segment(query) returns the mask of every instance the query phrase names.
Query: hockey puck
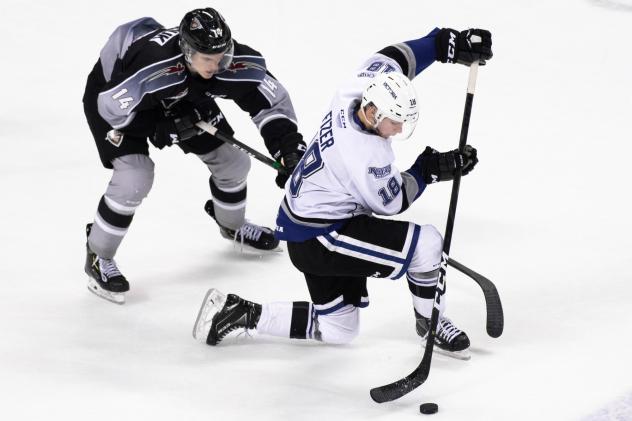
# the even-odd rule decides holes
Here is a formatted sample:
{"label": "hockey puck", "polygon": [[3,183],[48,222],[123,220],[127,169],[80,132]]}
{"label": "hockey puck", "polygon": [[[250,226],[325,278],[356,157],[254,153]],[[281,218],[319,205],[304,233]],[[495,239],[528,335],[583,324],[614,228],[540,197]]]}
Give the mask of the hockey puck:
{"label": "hockey puck", "polygon": [[433,414],[438,412],[438,405],[435,403],[424,403],[420,405],[419,409],[422,414]]}

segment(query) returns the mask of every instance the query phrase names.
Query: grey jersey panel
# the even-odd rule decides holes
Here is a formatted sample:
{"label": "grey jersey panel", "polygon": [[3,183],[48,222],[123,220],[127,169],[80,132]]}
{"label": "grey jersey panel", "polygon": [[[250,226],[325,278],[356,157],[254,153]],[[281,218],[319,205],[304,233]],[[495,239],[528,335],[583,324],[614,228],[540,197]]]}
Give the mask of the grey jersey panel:
{"label": "grey jersey panel", "polygon": [[115,129],[121,129],[128,125],[136,115],[135,109],[142,101],[145,95],[185,82],[187,78],[186,71],[181,59],[183,55],[180,53],[174,57],[146,66],[116,86],[99,94],[97,102],[99,114]]}
{"label": "grey jersey panel", "polygon": [[297,125],[296,116],[287,90],[274,78],[267,73],[265,61],[263,57],[251,55],[240,55],[234,57],[233,63],[229,69],[215,76],[217,80],[236,82],[254,82],[259,83],[257,88],[269,102],[270,107],[261,111],[256,115],[251,118],[260,131],[266,123],[272,120],[280,118],[288,119]]}
{"label": "grey jersey panel", "polygon": [[406,75],[411,81],[416,75],[415,71],[416,67],[416,60],[415,55],[411,48],[405,43],[400,43],[392,45],[397,49],[404,55],[408,63],[408,74]]}
{"label": "grey jersey panel", "polygon": [[404,187],[406,193],[406,197],[409,204],[412,204],[417,196],[419,191],[419,187],[416,180],[413,176],[406,172],[401,172],[402,179]]}
{"label": "grey jersey panel", "polygon": [[122,58],[129,47],[133,42],[154,31],[164,27],[152,18],[148,17],[144,17],[119,26],[112,34],[100,53],[100,60],[106,82],[110,81],[114,65],[118,58]]}
{"label": "grey jersey panel", "polygon": [[269,121],[281,118],[288,119],[298,126],[297,121],[293,106],[288,92],[277,80],[267,74],[257,88],[266,98],[270,104],[270,108],[262,110],[256,115],[252,119],[260,131]]}

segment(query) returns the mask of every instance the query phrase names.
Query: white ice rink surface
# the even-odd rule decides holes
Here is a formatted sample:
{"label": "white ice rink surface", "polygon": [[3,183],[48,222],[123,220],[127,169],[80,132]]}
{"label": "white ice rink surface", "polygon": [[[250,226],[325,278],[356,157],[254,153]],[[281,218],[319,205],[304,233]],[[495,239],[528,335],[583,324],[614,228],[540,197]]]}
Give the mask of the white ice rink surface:
{"label": "white ice rink surface", "polygon": [[[0,113],[0,236],[0,420],[416,420],[420,402],[437,402],[441,408],[432,420],[632,420],[632,308],[630,175],[632,88],[632,1],[621,0],[500,1],[256,1],[178,2],[124,1],[92,2],[3,0],[1,7],[2,67]],[[80,103],[86,78],[110,32],[120,23],[148,15],[167,26],[175,26],[189,9],[211,5],[224,13],[236,39],[264,53],[272,73],[289,89],[306,139],[312,136],[335,89],[368,55],[386,45],[422,36],[435,27],[483,27],[493,31],[495,58],[480,70],[468,141],[479,149],[480,164],[462,183],[450,255],[496,282],[505,308],[505,333],[498,340],[486,336],[482,292],[471,280],[450,269],[448,273],[448,315],[471,336],[473,358],[466,362],[435,355],[427,383],[394,403],[378,405],[369,398],[368,390],[408,374],[420,361],[422,350],[415,332],[409,293],[405,281],[369,280],[371,305],[362,311],[362,332],[353,344],[343,347],[262,337],[234,337],[213,348],[194,342],[190,331],[205,291],[211,286],[261,302],[309,299],[302,276],[292,265],[286,253],[262,257],[237,254],[202,209],[209,194],[206,168],[195,158],[175,149],[150,152],[157,165],[154,187],[138,212],[116,259],[132,286],[125,306],[114,305],[88,294],[83,266],[86,222],[90,222],[111,174],[101,167]],[[467,80],[467,67],[435,63],[415,80],[423,114],[413,140],[395,145],[399,168],[406,169],[427,143],[442,151],[457,147]],[[271,170],[254,161],[249,181],[248,218],[272,226],[282,193],[274,184]],[[418,202],[398,218],[445,227],[451,184],[430,186]],[[221,102],[238,138],[263,151],[264,145],[246,114]]]}

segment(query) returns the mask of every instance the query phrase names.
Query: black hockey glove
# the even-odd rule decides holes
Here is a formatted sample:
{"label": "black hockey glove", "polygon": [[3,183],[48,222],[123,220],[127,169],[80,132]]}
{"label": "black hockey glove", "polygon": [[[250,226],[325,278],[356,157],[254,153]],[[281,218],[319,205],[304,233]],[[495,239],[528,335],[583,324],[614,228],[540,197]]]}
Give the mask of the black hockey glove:
{"label": "black hockey glove", "polygon": [[431,184],[436,182],[452,180],[459,167],[462,175],[467,175],[475,166],[478,162],[476,149],[469,145],[466,145],[464,152],[460,153],[458,149],[449,152],[441,153],[428,146],[423,153],[419,155],[412,168],[420,173],[423,179],[426,184]]}
{"label": "black hockey glove", "polygon": [[478,60],[482,66],[486,61],[493,57],[492,48],[491,32],[481,29],[469,29],[461,32],[448,28],[442,28],[436,36],[436,42],[437,60],[443,63],[460,63],[468,66],[472,63]]}
{"label": "black hockey glove", "polygon": [[202,120],[202,114],[198,109],[191,105],[186,105],[182,104],[178,109],[165,111],[165,117],[157,122],[156,129],[152,143],[156,146],[160,148],[181,142],[189,139],[204,132],[195,125],[195,124]]}
{"label": "black hockey glove", "polygon": [[275,180],[277,186],[283,189],[287,180],[291,175],[305,152],[306,146],[301,134],[296,132],[285,134],[285,136],[281,139],[280,149],[274,157],[278,160],[281,160],[286,170],[287,174],[278,173]]}

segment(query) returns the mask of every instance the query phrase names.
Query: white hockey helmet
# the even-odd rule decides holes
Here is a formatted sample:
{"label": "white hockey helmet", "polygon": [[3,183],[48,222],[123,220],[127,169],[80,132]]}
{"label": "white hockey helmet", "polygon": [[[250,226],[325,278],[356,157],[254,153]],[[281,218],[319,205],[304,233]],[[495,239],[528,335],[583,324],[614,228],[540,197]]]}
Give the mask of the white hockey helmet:
{"label": "white hockey helmet", "polygon": [[387,73],[380,73],[371,81],[365,89],[362,96],[361,108],[364,109],[367,105],[372,104],[377,108],[376,115],[376,121],[373,127],[375,129],[385,117],[397,122],[403,123],[402,134],[393,137],[398,138],[407,139],[413,132],[419,117],[417,102],[416,92],[412,83],[407,77],[398,72],[391,72]]}

